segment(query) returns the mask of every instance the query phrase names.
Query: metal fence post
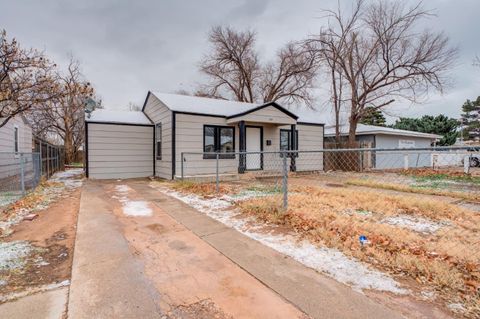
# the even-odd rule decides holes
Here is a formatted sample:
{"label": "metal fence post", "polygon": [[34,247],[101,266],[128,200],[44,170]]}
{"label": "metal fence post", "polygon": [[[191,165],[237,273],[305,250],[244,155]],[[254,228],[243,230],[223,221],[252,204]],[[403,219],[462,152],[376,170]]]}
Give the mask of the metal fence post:
{"label": "metal fence post", "polygon": [[469,174],[470,172],[470,166],[471,154],[467,155],[465,155],[464,158],[463,162],[464,166],[464,172],[465,174]]}
{"label": "metal fence post", "polygon": [[282,181],[283,201],[283,209],[286,210],[287,210],[288,206],[288,176],[287,157],[287,153],[285,152],[283,152],[283,172]]}
{"label": "metal fence post", "polygon": [[184,152],[181,152],[181,179],[183,182],[184,178]]}
{"label": "metal fence post", "polygon": [[409,154],[404,154],[404,170],[408,170],[409,168]]}
{"label": "metal fence post", "polygon": [[24,164],[24,159],[23,154],[20,154],[20,163],[21,181],[21,187],[22,195],[25,195],[25,181]]}
{"label": "metal fence post", "polygon": [[216,156],[216,193],[219,193],[219,154],[217,151]]}

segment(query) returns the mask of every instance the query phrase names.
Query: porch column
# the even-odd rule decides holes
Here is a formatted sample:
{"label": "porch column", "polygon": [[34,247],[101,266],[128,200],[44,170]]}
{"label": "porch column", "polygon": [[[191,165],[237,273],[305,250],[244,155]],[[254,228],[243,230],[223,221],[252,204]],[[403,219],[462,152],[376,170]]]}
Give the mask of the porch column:
{"label": "porch column", "polygon": [[[238,125],[239,129],[239,152],[245,152],[246,150],[246,132],[245,123],[244,121],[240,121]],[[238,171],[241,175],[245,172],[246,168],[246,154],[239,154],[239,164]]]}
{"label": "porch column", "polygon": [[[296,126],[297,125],[293,124],[291,126],[291,132],[290,136],[291,140],[290,142],[291,148],[292,151],[297,149],[296,140],[297,142],[296,135]],[[294,152],[291,152],[290,161],[290,170],[291,172],[295,172],[296,170],[296,158],[298,153]]]}

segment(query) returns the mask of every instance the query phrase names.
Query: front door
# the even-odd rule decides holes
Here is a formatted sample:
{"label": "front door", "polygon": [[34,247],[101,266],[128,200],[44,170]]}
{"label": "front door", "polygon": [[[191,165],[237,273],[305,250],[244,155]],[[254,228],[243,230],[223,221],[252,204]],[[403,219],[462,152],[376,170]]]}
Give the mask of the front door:
{"label": "front door", "polygon": [[[262,128],[258,127],[246,126],[246,152],[260,152],[262,151]],[[258,170],[262,169],[262,154],[258,153],[254,154],[249,154],[247,153],[246,158],[246,170]]]}

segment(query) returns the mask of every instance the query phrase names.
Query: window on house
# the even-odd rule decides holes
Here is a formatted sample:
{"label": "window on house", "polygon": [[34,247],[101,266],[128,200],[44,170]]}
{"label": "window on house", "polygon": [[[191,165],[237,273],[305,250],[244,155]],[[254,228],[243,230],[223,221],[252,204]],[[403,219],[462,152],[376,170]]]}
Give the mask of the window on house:
{"label": "window on house", "polygon": [[14,127],[14,152],[17,153],[19,152],[19,131],[18,127]]}
{"label": "window on house", "polygon": [[[286,130],[282,129],[281,131],[280,129],[280,150],[284,151],[289,150],[294,150],[292,149],[291,140],[291,130]],[[295,150],[298,150],[298,131],[297,129],[295,136],[296,134],[296,146]]]}
{"label": "window on house", "polygon": [[[280,150],[283,151],[294,150],[298,150],[298,130],[296,130],[296,135],[295,133],[296,141],[296,145],[295,149],[292,148],[291,137],[291,130],[281,129],[280,132]],[[298,153],[295,155],[298,156]]]}
{"label": "window on house", "polygon": [[157,160],[161,160],[162,158],[162,127],[161,123],[159,123],[155,125],[155,129],[156,145],[156,158]]}
{"label": "window on house", "polygon": [[[223,158],[233,158],[236,156],[233,154],[226,154],[229,153],[234,153],[235,148],[234,139],[235,131],[234,127],[204,125],[204,153],[212,153],[216,152],[223,153],[218,157]],[[214,154],[204,154],[204,158],[214,158],[217,156]]]}

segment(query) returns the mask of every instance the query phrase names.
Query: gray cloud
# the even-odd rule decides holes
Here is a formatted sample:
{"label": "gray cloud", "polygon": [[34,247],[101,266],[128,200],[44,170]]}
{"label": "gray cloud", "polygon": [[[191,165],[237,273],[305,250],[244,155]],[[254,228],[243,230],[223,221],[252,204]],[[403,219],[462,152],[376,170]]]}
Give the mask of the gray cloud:
{"label": "gray cloud", "polygon": [[[202,78],[197,69],[198,62],[207,49],[206,34],[214,24],[227,24],[239,28],[255,28],[258,33],[258,45],[263,59],[269,59],[287,41],[299,39],[316,32],[324,21],[319,18],[321,8],[333,8],[338,1],[299,0],[294,2],[287,0],[246,0],[224,1],[219,0],[141,1],[94,0],[72,1],[51,0],[37,1],[33,0],[15,1],[0,0],[0,28],[5,28],[10,36],[16,36],[22,45],[44,49],[58,64],[65,64],[70,51],[82,62],[84,73],[95,86],[108,108],[124,107],[131,101],[141,104],[149,89],[168,92],[183,88],[191,91]],[[455,85],[443,95],[432,93],[427,103],[413,106],[398,102],[389,113],[415,116],[425,114],[445,113],[452,116],[458,115],[460,105],[468,98],[473,98],[480,94],[480,68],[473,68],[471,62],[476,53],[480,54],[480,47],[477,40],[480,23],[476,16],[480,10],[480,2],[476,0],[433,0],[424,3],[427,8],[435,8],[436,17],[426,21],[424,27],[444,31],[460,49],[458,64],[451,74]],[[324,106],[324,90],[320,89],[318,106]]]}

